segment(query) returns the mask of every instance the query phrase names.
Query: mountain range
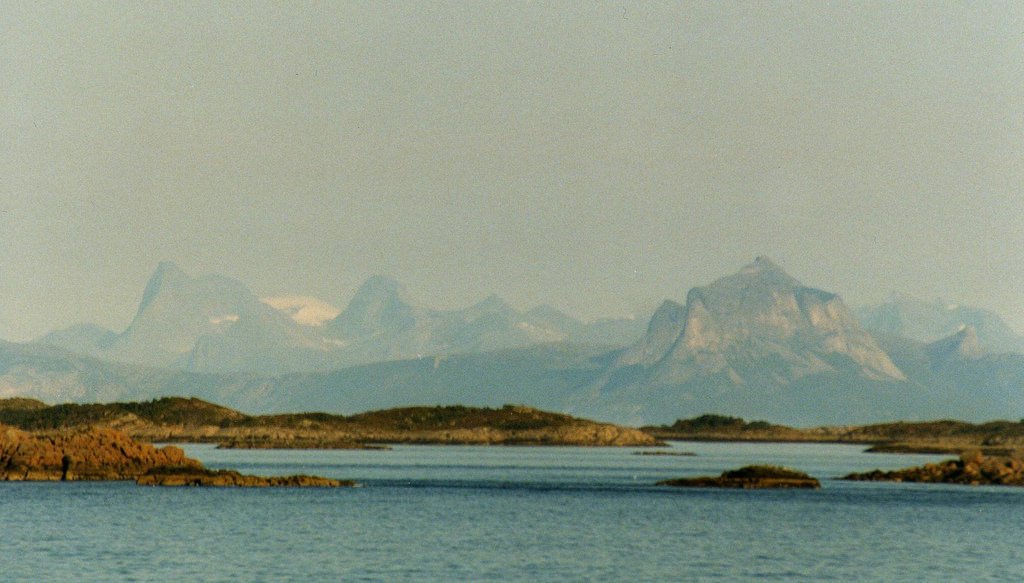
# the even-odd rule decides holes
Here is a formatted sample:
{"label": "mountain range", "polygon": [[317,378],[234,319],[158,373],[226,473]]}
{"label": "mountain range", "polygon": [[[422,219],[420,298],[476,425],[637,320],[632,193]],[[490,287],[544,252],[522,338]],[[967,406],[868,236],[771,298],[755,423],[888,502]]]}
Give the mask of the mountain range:
{"label": "mountain range", "polygon": [[944,300],[924,301],[901,294],[894,293],[882,304],[857,308],[855,314],[865,328],[874,333],[901,336],[922,342],[932,342],[955,334],[965,327],[973,327],[981,348],[992,353],[1024,352],[1024,337],[1012,330],[997,313]]}
{"label": "mountain range", "polygon": [[414,404],[456,404],[494,407],[511,402],[621,423],[662,423],[710,411],[797,425],[838,424],[949,417],[973,420],[1024,416],[1024,354],[1007,351],[1015,336],[996,315],[976,309],[900,301],[852,311],[837,294],[805,286],[767,258],[760,257],[736,273],[689,291],[682,302],[667,299],[647,322],[617,319],[585,324],[547,306],[519,312],[496,296],[459,310],[441,311],[415,305],[396,280],[379,276],[369,279],[337,316],[298,320],[299,305],[278,309],[259,299],[241,283],[221,276],[190,277],[171,263],[162,263],[150,279],[133,322],[120,333],[85,324],[60,331],[31,344],[0,343],[0,396],[30,396],[49,401],[135,400],[168,395],[193,395],[253,413],[307,410],[347,413]]}
{"label": "mountain range", "polygon": [[119,333],[88,323],[49,333],[37,342],[103,360],[154,367],[171,367],[195,372],[279,374],[330,370],[353,365],[420,357],[482,352],[554,342],[615,346],[631,341],[643,333],[643,319],[605,319],[586,324],[546,305],[522,313],[495,295],[464,309],[444,311],[413,305],[399,281],[383,276],[373,276],[360,287],[346,309],[330,319],[312,325],[300,306],[261,300],[240,281],[218,275],[191,277],[171,262],[161,262],[147,284],[137,311],[128,328]]}

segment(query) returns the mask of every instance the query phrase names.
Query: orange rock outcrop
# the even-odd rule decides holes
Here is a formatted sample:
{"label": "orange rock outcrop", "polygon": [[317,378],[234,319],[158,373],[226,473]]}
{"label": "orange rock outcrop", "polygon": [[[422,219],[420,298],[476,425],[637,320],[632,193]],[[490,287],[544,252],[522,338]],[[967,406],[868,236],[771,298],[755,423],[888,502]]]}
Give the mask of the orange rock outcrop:
{"label": "orange rock outcrop", "polygon": [[46,481],[71,480],[123,480],[134,479],[154,467],[164,466],[201,467],[199,462],[186,457],[180,448],[169,446],[159,448],[132,440],[129,436],[116,430],[87,428],[32,433],[0,425],[0,480],[23,480]]}
{"label": "orange rock outcrop", "polygon": [[939,483],[973,485],[993,485],[1024,486],[1024,460],[1010,456],[987,456],[975,451],[963,454],[957,459],[915,467],[892,471],[875,470],[870,472],[851,474],[843,479],[858,481],[882,481]]}

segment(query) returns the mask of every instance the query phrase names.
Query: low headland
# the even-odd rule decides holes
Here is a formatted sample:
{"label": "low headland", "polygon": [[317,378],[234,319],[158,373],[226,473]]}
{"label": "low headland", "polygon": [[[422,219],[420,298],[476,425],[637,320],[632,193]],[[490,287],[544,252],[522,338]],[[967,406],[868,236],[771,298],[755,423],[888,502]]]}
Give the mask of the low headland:
{"label": "low headland", "polygon": [[305,413],[253,416],[195,398],[168,397],[145,402],[97,404],[66,404],[50,406],[30,399],[0,400],[0,422],[26,430],[50,430],[90,427],[117,429],[140,441],[210,443],[226,448],[325,449],[381,448],[383,444],[422,444],[612,446],[625,447],[662,445],[658,439],[637,429],[592,421],[515,405],[493,408],[451,406],[398,408],[346,416],[321,413]]}
{"label": "low headland", "polygon": [[969,451],[977,451],[990,456],[1019,456],[1024,450],[1024,422],[998,421],[976,424],[952,420],[883,423],[855,426],[826,426],[810,428],[795,428],[762,421],[747,421],[742,418],[711,414],[689,419],[681,419],[670,425],[642,427],[642,430],[661,440],[767,442],[801,442],[862,444],[868,446],[867,452],[898,453],[959,454]]}

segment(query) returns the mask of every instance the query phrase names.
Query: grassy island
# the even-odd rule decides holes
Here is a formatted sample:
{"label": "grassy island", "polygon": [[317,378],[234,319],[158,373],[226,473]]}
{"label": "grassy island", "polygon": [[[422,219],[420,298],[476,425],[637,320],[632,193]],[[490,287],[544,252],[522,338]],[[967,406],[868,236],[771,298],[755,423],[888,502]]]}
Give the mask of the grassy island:
{"label": "grassy island", "polygon": [[753,489],[786,488],[815,489],[820,488],[820,481],[802,472],[788,468],[768,465],[752,465],[724,472],[719,476],[708,476],[693,478],[683,478],[661,481],[658,485],[681,487],[704,487]]}
{"label": "grassy island", "polygon": [[516,405],[494,408],[455,406],[411,407],[374,411],[348,416],[319,413],[303,413],[253,416],[198,399],[171,397],[145,402],[97,404],[65,404],[52,406],[23,398],[16,402],[0,400],[0,422],[27,430],[52,430],[66,428],[97,427],[117,429],[137,439],[150,442],[187,442],[214,443],[230,448],[337,449],[380,447],[374,444],[568,445],[575,446],[651,446],[660,444],[658,439],[637,429],[593,421]]}
{"label": "grassy island", "polygon": [[688,419],[681,419],[670,425],[642,427],[643,431],[664,440],[771,442],[810,442],[863,444],[870,447],[867,451],[881,453],[941,453],[957,454],[976,450],[990,456],[1013,456],[1024,450],[1024,422],[998,421],[976,424],[952,420],[882,423],[878,424],[797,428],[774,424],[764,421],[747,421],[741,418],[714,414],[710,414]]}

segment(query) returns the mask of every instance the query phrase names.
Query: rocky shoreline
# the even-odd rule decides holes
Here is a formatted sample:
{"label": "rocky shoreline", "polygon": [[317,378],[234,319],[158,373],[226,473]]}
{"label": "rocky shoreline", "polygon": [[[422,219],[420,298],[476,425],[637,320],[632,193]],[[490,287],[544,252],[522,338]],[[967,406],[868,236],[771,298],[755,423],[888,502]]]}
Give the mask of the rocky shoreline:
{"label": "rocky shoreline", "polygon": [[988,456],[976,451],[963,454],[957,459],[892,471],[873,470],[869,472],[849,474],[842,479],[854,481],[881,481],[954,484],[967,485],[985,485],[1024,486],[1024,461],[1020,457]]}
{"label": "rocky shoreline", "polygon": [[136,441],[123,432],[101,428],[78,428],[52,431],[30,432],[0,425],[0,481],[134,481],[143,485],[262,486],[319,486],[328,487],[351,486],[352,482],[308,476],[295,476],[276,478],[243,475],[237,472],[208,470],[197,460],[186,457],[180,448],[173,446],[156,447]]}
{"label": "rocky shoreline", "polygon": [[15,481],[133,480],[150,469],[157,466],[201,467],[199,462],[186,457],[181,449],[173,446],[156,448],[148,444],[136,442],[123,433],[108,429],[81,429],[47,432],[28,432],[8,427],[0,427],[0,481]]}

